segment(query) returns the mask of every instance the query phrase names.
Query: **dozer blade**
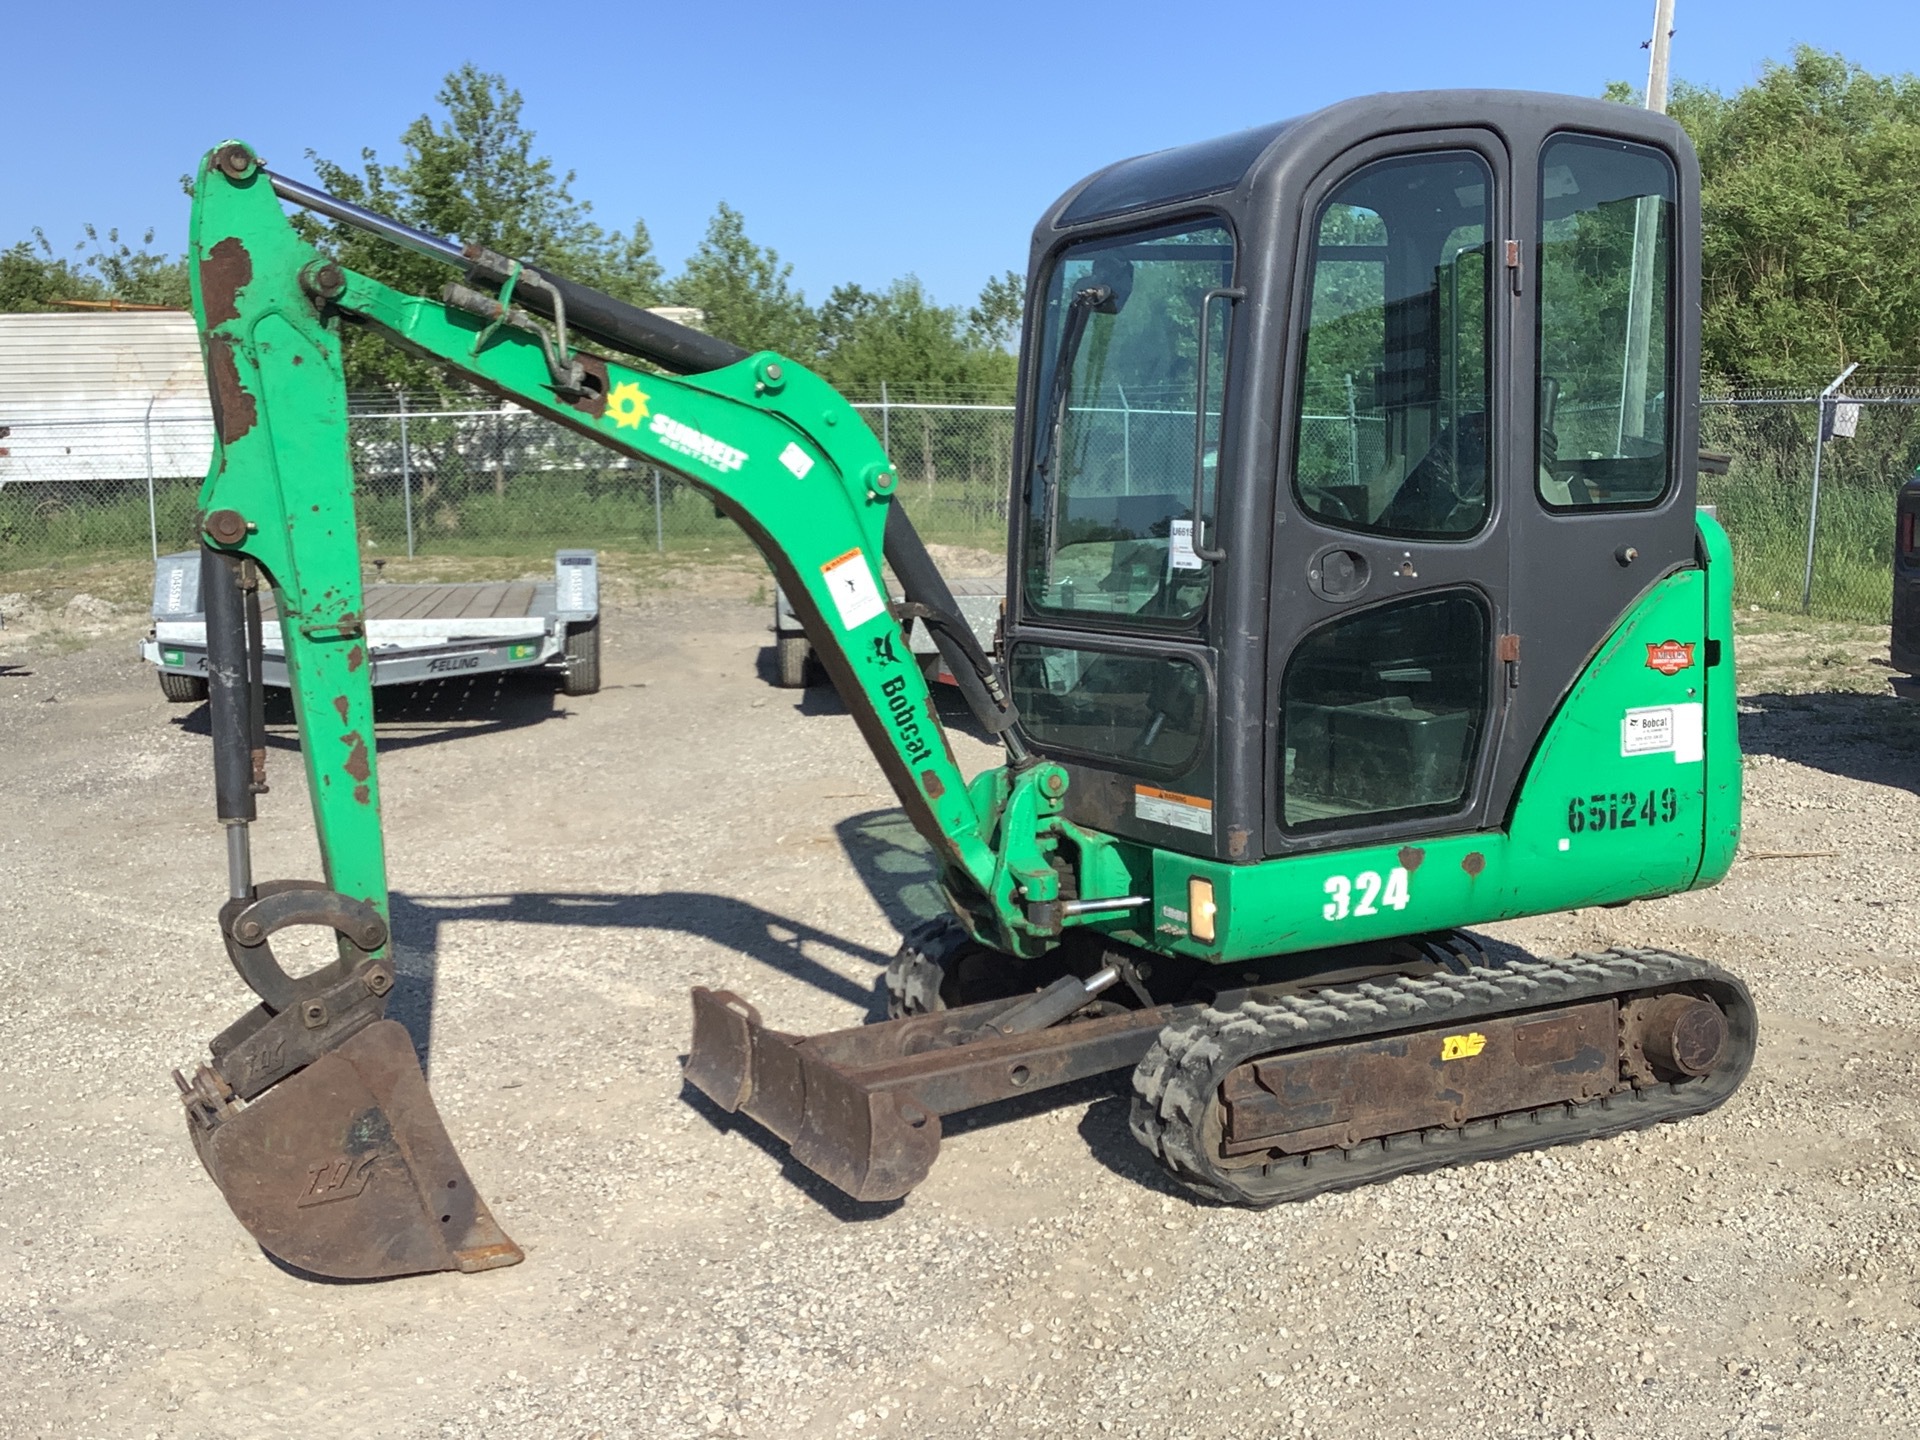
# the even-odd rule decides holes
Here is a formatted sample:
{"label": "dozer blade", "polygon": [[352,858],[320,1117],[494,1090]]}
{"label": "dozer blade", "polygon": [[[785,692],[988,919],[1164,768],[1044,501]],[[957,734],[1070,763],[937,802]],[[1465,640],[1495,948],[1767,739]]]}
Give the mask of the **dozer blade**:
{"label": "dozer blade", "polygon": [[197,1152],[240,1222],[269,1254],[302,1271],[338,1279],[373,1279],[440,1270],[480,1271],[518,1263],[524,1254],[497,1225],[466,1173],[432,1101],[408,1033],[398,1022],[382,1019],[363,1028],[247,1104],[232,1104],[232,1091],[217,1071],[203,1067],[187,1090],[190,1129]]}
{"label": "dozer blade", "polygon": [[942,1116],[1137,1063],[1169,1016],[1166,1008],[1109,1015],[1029,1030],[1013,1030],[1017,1012],[1034,1004],[1034,997],[1018,997],[806,1037],[765,1028],[756,1009],[735,995],[696,987],[692,992],[694,1027],[684,1077],[726,1112],[745,1114],[791,1145],[792,1158],[859,1201],[881,1201],[902,1198],[925,1178],[940,1150]]}

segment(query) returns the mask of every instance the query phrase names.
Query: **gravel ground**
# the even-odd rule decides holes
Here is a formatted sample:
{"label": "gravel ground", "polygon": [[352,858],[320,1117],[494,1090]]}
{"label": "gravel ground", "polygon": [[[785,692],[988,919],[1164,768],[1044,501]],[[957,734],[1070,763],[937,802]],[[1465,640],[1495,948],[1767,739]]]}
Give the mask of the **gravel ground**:
{"label": "gravel ground", "polygon": [[[1743,973],[1762,1006],[1763,1044],[1749,1085],[1715,1115],[1639,1135],[1428,1176],[1255,1215],[1193,1203],[1163,1180],[1126,1134],[1125,1102],[1103,1081],[953,1127],[933,1177],[902,1205],[848,1203],[681,1087],[690,984],[735,987],[784,1029],[819,1029],[865,1018],[899,926],[934,907],[925,860],[837,703],[771,689],[754,577],[730,571],[698,589],[638,594],[608,616],[604,693],[576,701],[524,686],[384,699],[381,748],[401,979],[395,1006],[425,1046],[439,1105],[475,1179],[528,1261],[505,1272],[324,1285],[279,1270],[244,1235],[195,1161],[167,1075],[250,1003],[213,939],[224,874],[202,711],[165,705],[132,653],[138,610],[0,595],[0,908],[10,942],[0,954],[0,1435],[274,1438],[298,1431],[412,1437],[1497,1435],[1523,1437],[1920,1435],[1920,1055],[1914,931],[1920,722],[1884,694],[1883,632],[1753,628],[1745,641],[1748,846],[1727,883],[1703,894],[1491,928],[1540,951],[1640,942],[1688,950]],[[262,877],[317,872],[289,733],[278,731],[255,849]],[[986,764],[987,748],[960,736],[963,763]]]}

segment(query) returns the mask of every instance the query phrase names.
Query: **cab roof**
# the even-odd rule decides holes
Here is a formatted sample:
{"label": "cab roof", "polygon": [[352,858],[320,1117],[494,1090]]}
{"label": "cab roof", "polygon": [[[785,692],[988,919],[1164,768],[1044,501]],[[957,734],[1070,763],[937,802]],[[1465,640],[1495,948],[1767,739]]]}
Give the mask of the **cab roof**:
{"label": "cab roof", "polygon": [[1251,187],[1261,176],[1304,152],[1327,155],[1384,134],[1421,130],[1483,128],[1502,134],[1568,128],[1608,133],[1685,153],[1688,145],[1681,127],[1667,116],[1613,102],[1541,92],[1502,90],[1438,90],[1383,93],[1346,100],[1301,116],[1115,162],[1071,187],[1051,209],[1042,227],[1057,230],[1140,211],[1157,209]]}

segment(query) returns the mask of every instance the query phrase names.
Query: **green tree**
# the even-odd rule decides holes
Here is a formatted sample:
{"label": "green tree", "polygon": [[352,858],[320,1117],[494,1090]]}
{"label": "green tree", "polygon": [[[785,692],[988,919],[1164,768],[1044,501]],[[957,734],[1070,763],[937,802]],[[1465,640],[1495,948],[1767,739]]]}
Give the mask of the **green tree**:
{"label": "green tree", "polygon": [[[534,151],[535,134],[522,121],[523,98],[503,77],[467,64],[448,74],[436,97],[442,116],[421,115],[401,133],[401,162],[386,165],[371,147],[362,151],[359,172],[311,154],[322,188],[434,234],[485,245],[502,254],[548,268],[640,305],[659,303],[662,273],[643,222],[610,234],[591,218],[591,205],[573,197],[574,172],[559,173],[551,159]],[[449,276],[447,268],[345,225],[314,231],[345,264],[407,291],[432,295]],[[448,391],[461,389],[440,367],[401,355],[390,347],[350,334],[346,359],[349,382],[353,386]]]}
{"label": "green tree", "polygon": [[981,348],[1010,349],[1019,341],[1025,295],[1025,276],[1011,269],[988,280],[967,315],[967,332],[970,342]]}
{"label": "green tree", "polygon": [[1910,367],[1920,350],[1920,269],[1911,261],[1920,219],[1920,81],[1911,75],[1875,75],[1839,56],[1801,46],[1789,64],[1768,63],[1757,81],[1730,96],[1692,85],[1677,85],[1670,109],[1695,141],[1703,173],[1703,369],[1710,375],[1784,381],[1823,379],[1856,360],[1871,367]]}
{"label": "green tree", "polygon": [[820,313],[818,370],[848,397],[863,400],[878,398],[883,381],[894,399],[971,399],[1000,380],[999,370],[1010,372],[1011,355],[979,344],[963,328],[959,310],[932,302],[917,277],[906,276],[877,293],[852,284],[835,288]]}
{"label": "green tree", "polygon": [[771,349],[802,361],[812,360],[819,323],[802,293],[790,287],[792,266],[781,262],[777,251],[757,245],[746,234],[743,216],[723,201],[719,204],[702,241],[682,273],[666,289],[671,303],[699,308],[704,313],[703,327],[711,334],[751,350]]}
{"label": "green tree", "polygon": [[58,253],[42,231],[35,229],[33,241],[21,241],[0,252],[0,312],[61,310],[60,300],[118,301],[134,305],[187,306],[188,282],[184,260],[153,250],[153,232],[148,231],[137,245],[123,241],[117,229],[109,229],[103,236],[89,224],[69,257]]}

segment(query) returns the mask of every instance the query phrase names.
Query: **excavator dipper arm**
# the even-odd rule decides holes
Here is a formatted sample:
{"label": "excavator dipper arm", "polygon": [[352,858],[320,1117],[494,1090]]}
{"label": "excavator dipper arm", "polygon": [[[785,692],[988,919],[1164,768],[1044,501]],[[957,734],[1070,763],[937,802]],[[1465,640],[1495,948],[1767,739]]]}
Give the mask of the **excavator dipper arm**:
{"label": "excavator dipper arm", "polygon": [[[770,562],[908,815],[939,856],[948,893],[978,940],[1014,955],[1037,956],[1134,886],[1115,846],[1061,818],[1065,771],[1029,756],[991,668],[955,634],[940,635],[977,715],[1007,743],[1009,763],[969,782],[958,768],[879,572],[884,554],[923,613],[953,606],[895,496],[896,473],[858,413],[816,375],[772,353],[751,355],[473,245],[462,249],[272,175],[246,146],[230,142],[207,155],[196,180],[189,258],[217,431],[212,467],[200,496],[218,818],[228,827],[229,897],[220,919],[230,959],[262,1003],[212,1043],[212,1061],[180,1080],[198,1153],[239,1217],[270,1252],[310,1272],[357,1277],[509,1265],[521,1257],[473,1190],[433,1105],[402,1026],[382,1018],[394,977],[340,327],[356,323],[588,438],[686,477],[743,527]],[[259,700],[259,586],[275,592],[324,878],[256,883],[247,838],[265,771]],[[280,201],[288,198],[466,268],[437,301],[401,293],[320,255],[291,226]],[[296,924],[333,929],[339,960],[308,976],[288,976],[272,955],[271,935]],[[580,336],[647,362],[577,351]],[[730,1083],[712,1064],[693,1078],[711,1091]]]}

